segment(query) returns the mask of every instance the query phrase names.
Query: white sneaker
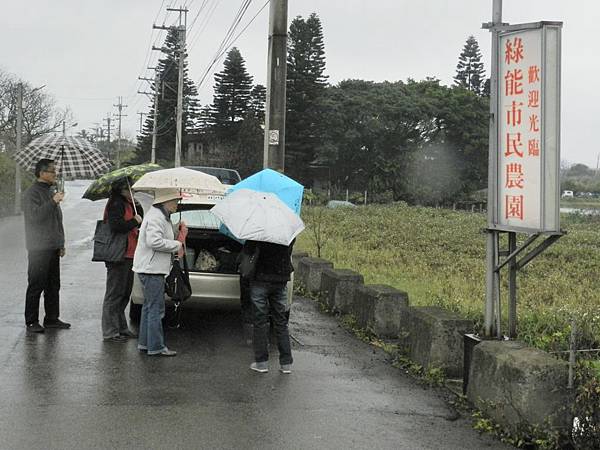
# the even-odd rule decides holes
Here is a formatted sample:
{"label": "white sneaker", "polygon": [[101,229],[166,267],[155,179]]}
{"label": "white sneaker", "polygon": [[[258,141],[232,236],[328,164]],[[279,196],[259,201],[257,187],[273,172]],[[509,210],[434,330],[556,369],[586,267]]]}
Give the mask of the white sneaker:
{"label": "white sneaker", "polygon": [[291,364],[283,364],[285,365],[281,365],[279,371],[283,374],[291,374],[292,370],[291,369]]}
{"label": "white sneaker", "polygon": [[250,369],[257,372],[262,373],[267,373],[268,371],[268,363],[266,362],[254,362],[250,365]]}

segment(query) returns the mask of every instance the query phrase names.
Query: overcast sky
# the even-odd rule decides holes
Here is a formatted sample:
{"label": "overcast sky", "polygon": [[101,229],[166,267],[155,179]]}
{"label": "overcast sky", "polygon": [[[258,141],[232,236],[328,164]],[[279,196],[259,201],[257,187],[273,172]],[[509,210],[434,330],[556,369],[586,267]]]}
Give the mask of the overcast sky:
{"label": "overcast sky", "polygon": [[[149,100],[135,91],[148,88],[136,80],[138,76],[152,77],[152,73],[144,69],[156,61],[158,53],[149,51],[151,43],[162,44],[165,33],[152,30],[152,22],[174,24],[177,13],[165,13],[166,6],[178,7],[184,4],[189,8],[188,25],[193,21],[203,3],[207,5],[188,32],[190,77],[197,83],[207,68],[241,4],[241,0],[124,0],[39,0],[15,1],[1,0],[0,29],[0,68],[21,78],[34,86],[46,85],[46,92],[53,95],[60,106],[70,106],[79,125],[73,131],[94,126],[116,110],[113,106],[121,95],[126,105],[123,128],[133,137],[139,126],[139,112],[148,112]],[[289,0],[289,20],[316,12],[323,23],[328,76],[331,84],[349,78],[380,81],[413,79],[420,80],[428,76],[438,77],[444,84],[451,84],[459,54],[468,35],[474,35],[480,43],[487,71],[490,65],[490,32],[481,29],[481,24],[490,20],[493,0]],[[563,21],[562,78],[562,159],[595,167],[600,149],[596,136],[600,126],[598,77],[600,66],[597,25],[600,20],[600,3],[596,0],[504,0],[503,21],[513,23],[547,20]],[[268,19],[268,5],[234,44],[239,48],[256,83],[266,84],[266,62]],[[214,83],[212,74],[199,89],[201,103],[211,103]],[[247,23],[264,4],[266,0],[254,0],[239,29]],[[222,70],[222,60],[213,71]]]}

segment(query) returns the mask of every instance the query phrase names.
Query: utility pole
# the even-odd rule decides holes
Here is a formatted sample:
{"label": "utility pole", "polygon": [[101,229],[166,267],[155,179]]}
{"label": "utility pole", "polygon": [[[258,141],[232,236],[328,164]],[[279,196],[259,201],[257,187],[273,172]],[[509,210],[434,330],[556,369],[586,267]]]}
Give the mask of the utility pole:
{"label": "utility pole", "polygon": [[[499,51],[498,36],[499,32],[497,28],[502,25],[502,0],[493,0],[493,8],[491,28],[492,34],[491,74],[490,85],[490,116],[489,139],[488,183],[487,220],[488,224],[486,250],[486,298],[484,318],[484,335],[491,338],[496,327],[496,334],[500,335],[500,274],[495,269],[498,260],[499,248],[499,233],[491,229],[495,221],[497,212],[496,208],[497,202],[496,194],[497,174],[497,145],[498,123],[497,110],[498,100],[497,96],[498,88],[498,61]],[[497,320],[494,328],[494,319],[495,313]]]}
{"label": "utility pole", "polygon": [[120,168],[120,155],[121,151],[122,125],[122,117],[128,116],[122,114],[122,109],[128,105],[123,105],[122,101],[122,97],[120,95],[119,99],[119,103],[113,106],[117,107],[119,112],[117,116],[118,118],[118,130],[117,153],[117,168]]}
{"label": "utility pole", "polygon": [[107,143],[110,144],[111,140],[111,120],[110,113],[108,113],[107,116],[108,117],[104,119],[107,123]]}
{"label": "utility pole", "polygon": [[155,70],[155,78],[153,79],[141,77],[137,78],[154,84],[154,91],[153,93],[141,91],[138,91],[139,94],[144,94],[148,96],[153,96],[154,109],[153,114],[152,144],[151,151],[151,163],[156,163],[156,148],[157,132],[158,110],[158,106],[159,90],[160,78],[159,73],[157,67],[147,67],[151,70]]}
{"label": "utility pole", "polygon": [[[17,114],[16,147],[16,153],[20,152],[22,144],[22,137],[23,93],[23,85],[19,82],[17,86]],[[18,163],[15,163],[15,196],[14,211],[15,215],[21,214],[21,172]]]}
{"label": "utility pole", "polygon": [[267,83],[263,167],[270,168],[283,172],[285,168],[285,129],[286,107],[287,46],[287,22],[288,0],[270,0],[270,15],[269,22]]}
{"label": "utility pole", "polygon": [[143,121],[143,116],[147,114],[148,113],[141,112],[136,113],[140,116],[139,133],[140,134],[142,133]]}
{"label": "utility pole", "polygon": [[[186,34],[187,15],[188,9],[184,8],[166,8],[167,11],[172,11],[179,12],[179,26],[169,27],[153,25],[154,29],[176,30],[178,33],[179,48],[178,55],[178,77],[177,98],[176,121],[176,138],[175,149],[174,166],[177,167],[181,166],[181,159],[182,137],[183,131],[182,127],[183,99],[183,87],[185,56]],[[164,51],[162,48],[160,49],[153,47],[153,50],[159,50]]]}
{"label": "utility pole", "polygon": [[156,155],[157,133],[158,111],[159,88],[160,82],[160,76],[157,68],[155,68],[154,94],[154,99],[153,122],[152,138],[151,157],[151,163],[156,163]]}

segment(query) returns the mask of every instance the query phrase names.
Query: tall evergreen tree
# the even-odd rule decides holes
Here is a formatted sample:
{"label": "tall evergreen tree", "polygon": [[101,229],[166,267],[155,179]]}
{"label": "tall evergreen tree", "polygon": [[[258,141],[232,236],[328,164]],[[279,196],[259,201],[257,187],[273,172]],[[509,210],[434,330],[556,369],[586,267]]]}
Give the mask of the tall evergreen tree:
{"label": "tall evergreen tree", "polygon": [[[179,68],[178,63],[179,59],[179,44],[176,30],[170,30],[167,35],[164,46],[166,50],[164,57],[160,59],[157,65],[160,81],[157,87],[153,82],[151,86],[152,93],[158,91],[157,152],[156,159],[166,165],[170,165],[174,160],[174,154],[176,134],[176,120],[177,92]],[[189,79],[186,53],[184,62],[183,107],[182,120],[183,136],[182,159],[185,159],[185,144],[187,135],[195,131],[200,112],[200,107],[197,97],[197,90],[194,83]],[[138,138],[138,145],[136,162],[150,161],[154,111],[154,102],[152,102],[142,133]]]}
{"label": "tall evergreen tree", "polygon": [[306,20],[299,16],[291,22],[288,37],[287,74],[286,150],[286,172],[304,184],[310,185],[309,164],[314,161],[319,149],[324,143],[323,101],[325,97],[328,77],[324,74],[325,70],[325,52],[322,26],[319,17],[313,12]]}
{"label": "tall evergreen tree", "polygon": [[459,57],[456,74],[454,78],[455,85],[465,88],[479,95],[485,95],[485,70],[483,65],[481,52],[477,41],[474,36],[469,36]]}
{"label": "tall evergreen tree", "polygon": [[258,121],[260,124],[264,124],[265,118],[266,89],[264,85],[257,84],[252,88],[250,102],[249,106],[249,110]]}
{"label": "tall evergreen tree", "polygon": [[232,132],[232,129],[236,128],[236,122],[242,121],[248,111],[251,99],[252,83],[253,78],[248,74],[243,57],[237,48],[233,47],[228,53],[224,63],[224,67],[223,71],[215,75],[215,81],[213,103],[211,109],[211,113],[214,127],[217,134],[222,136]]}

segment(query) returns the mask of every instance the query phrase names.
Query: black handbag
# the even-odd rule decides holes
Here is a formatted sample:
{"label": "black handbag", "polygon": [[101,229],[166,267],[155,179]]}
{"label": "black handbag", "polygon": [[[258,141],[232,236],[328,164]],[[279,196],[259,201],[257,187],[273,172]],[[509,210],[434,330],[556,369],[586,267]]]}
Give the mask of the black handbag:
{"label": "black handbag", "polygon": [[183,269],[181,266],[179,258],[175,257],[171,270],[165,281],[165,293],[176,303],[180,303],[191,297],[192,291],[189,276],[189,270],[185,256],[182,258],[183,262]]}
{"label": "black handbag", "polygon": [[242,278],[247,279],[253,279],[255,275],[257,262],[260,254],[260,249],[258,245],[256,245],[255,250],[251,253],[247,251],[246,247],[243,248],[239,255],[238,260],[238,272]]}
{"label": "black handbag", "polygon": [[101,262],[116,262],[124,260],[127,245],[128,233],[116,233],[112,232],[108,223],[98,219],[96,226],[93,241],[94,241],[92,261]]}

